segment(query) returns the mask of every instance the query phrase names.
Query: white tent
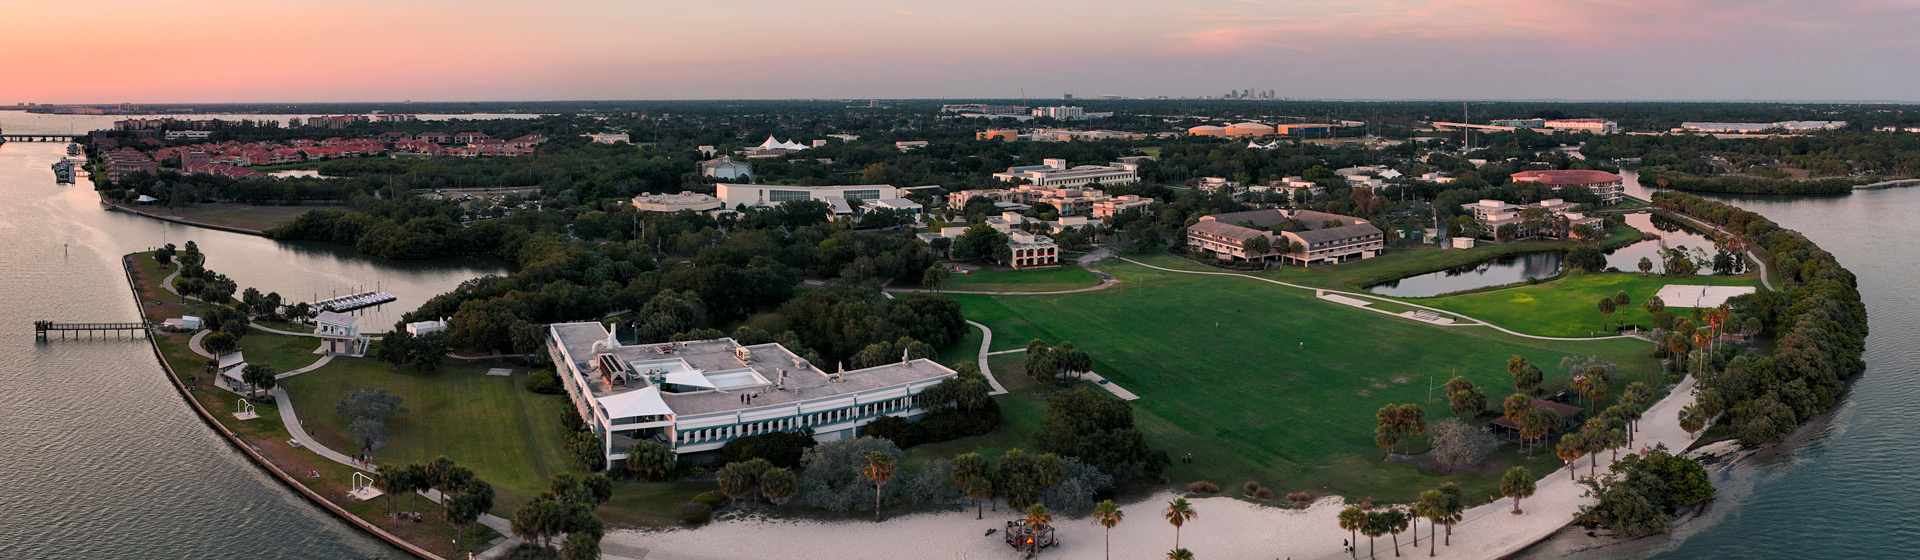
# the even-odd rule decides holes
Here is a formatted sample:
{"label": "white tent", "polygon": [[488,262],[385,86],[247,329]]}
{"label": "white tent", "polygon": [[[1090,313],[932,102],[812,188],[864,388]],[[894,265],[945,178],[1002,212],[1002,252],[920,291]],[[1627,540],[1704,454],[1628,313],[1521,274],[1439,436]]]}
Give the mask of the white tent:
{"label": "white tent", "polygon": [[771,135],[757,148],[764,149],[781,149],[798,151],[808,149],[808,146],[789,141],[778,141]]}
{"label": "white tent", "polygon": [[664,401],[658,388],[650,386],[641,389],[599,399],[610,417],[615,419],[642,416],[670,415],[674,412]]}
{"label": "white tent", "polygon": [[716,385],[701,372],[696,370],[686,370],[670,372],[665,375],[665,382],[670,384],[688,386],[699,387],[711,389],[716,388]]}

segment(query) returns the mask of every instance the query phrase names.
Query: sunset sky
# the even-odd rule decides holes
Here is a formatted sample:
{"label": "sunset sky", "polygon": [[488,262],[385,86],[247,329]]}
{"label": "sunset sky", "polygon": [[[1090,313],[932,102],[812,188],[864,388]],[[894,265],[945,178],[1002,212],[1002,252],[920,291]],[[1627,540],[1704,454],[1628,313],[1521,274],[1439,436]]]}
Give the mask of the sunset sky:
{"label": "sunset sky", "polygon": [[41,103],[878,97],[921,98],[1095,96],[1207,96],[1238,88],[1273,89],[1282,97],[1359,99],[1806,100],[1920,100],[1920,2],[1897,0],[1162,0],[1049,1],[969,0],[963,2],[555,0],[216,0],[55,2],[12,0],[0,12],[0,103]]}

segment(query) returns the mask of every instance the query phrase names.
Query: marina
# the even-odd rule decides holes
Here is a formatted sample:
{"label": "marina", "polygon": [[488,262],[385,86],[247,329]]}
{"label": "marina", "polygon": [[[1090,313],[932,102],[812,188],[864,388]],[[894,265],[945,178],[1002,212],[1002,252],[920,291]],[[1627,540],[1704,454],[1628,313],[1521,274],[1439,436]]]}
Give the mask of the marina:
{"label": "marina", "polygon": [[311,303],[315,309],[338,312],[342,312],[369,307],[391,302],[397,299],[394,295],[384,292],[376,292],[371,291],[332,298]]}

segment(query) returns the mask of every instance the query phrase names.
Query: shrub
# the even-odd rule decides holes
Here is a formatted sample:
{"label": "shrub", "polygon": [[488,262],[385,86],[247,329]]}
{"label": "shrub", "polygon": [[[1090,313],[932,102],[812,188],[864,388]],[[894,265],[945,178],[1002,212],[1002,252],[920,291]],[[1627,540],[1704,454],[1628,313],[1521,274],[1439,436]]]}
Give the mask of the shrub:
{"label": "shrub", "polygon": [[1270,500],[1274,497],[1274,493],[1271,489],[1262,487],[1258,489],[1252,496],[1253,497],[1260,500]]}
{"label": "shrub", "polygon": [[1242,490],[1243,494],[1250,496],[1262,489],[1261,485],[1255,481],[1248,481],[1243,484]]}
{"label": "shrub", "polygon": [[680,507],[679,515],[684,523],[697,525],[706,523],[710,520],[714,508],[704,503],[694,503],[690,502]]}
{"label": "shrub", "polygon": [[706,492],[693,497],[691,502],[708,506],[710,509],[719,507],[724,502],[725,498],[716,492]]}
{"label": "shrub", "polygon": [[525,382],[526,388],[531,392],[539,394],[554,395],[564,394],[564,390],[557,374],[551,371],[541,371],[528,376]]}
{"label": "shrub", "polygon": [[1219,487],[1212,483],[1205,481],[1196,481],[1188,485],[1187,489],[1189,493],[1207,494],[1216,493],[1219,491]]}
{"label": "shrub", "polygon": [[813,438],[813,433],[810,428],[797,432],[779,432],[738,438],[727,443],[720,451],[720,464],[749,461],[756,458],[765,459],[777,467],[788,468],[798,467],[805,451],[815,446],[817,442]]}
{"label": "shrub", "polygon": [[1303,491],[1288,493],[1285,497],[1288,501],[1299,503],[1308,503],[1312,501],[1312,496],[1309,492]]}
{"label": "shrub", "polygon": [[901,448],[911,447],[920,443],[920,432],[915,424],[903,418],[891,416],[883,416],[872,421],[860,429],[860,436],[891,440],[897,446]]}
{"label": "shrub", "polygon": [[1445,469],[1452,471],[1468,468],[1482,463],[1498,445],[1498,441],[1484,428],[1471,425],[1461,420],[1449,418],[1433,423],[1428,432],[1436,461]]}

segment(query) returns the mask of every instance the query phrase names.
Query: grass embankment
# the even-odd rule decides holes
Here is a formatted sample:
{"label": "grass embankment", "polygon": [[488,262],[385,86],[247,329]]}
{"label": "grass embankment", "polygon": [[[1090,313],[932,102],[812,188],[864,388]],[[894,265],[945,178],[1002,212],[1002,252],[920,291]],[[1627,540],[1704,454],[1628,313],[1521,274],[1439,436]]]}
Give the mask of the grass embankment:
{"label": "grass embankment", "polygon": [[[1680,278],[1640,275],[1636,273],[1596,273],[1571,275],[1533,285],[1519,285],[1493,290],[1428,298],[1405,298],[1416,303],[1457,312],[1524,333],[1547,336],[1582,337],[1601,333],[1602,316],[1597,309],[1599,299],[1624,291],[1629,295],[1630,305],[1606,317],[1608,329],[1620,324],[1650,325],[1650,316],[1643,304],[1664,286],[1671,284],[1687,285],[1760,286],[1757,275],[1727,276],[1699,276]],[[1670,301],[1664,303],[1670,308],[1683,308],[1691,302]]]}
{"label": "grass embankment", "polygon": [[[1548,473],[1560,464],[1549,452],[1528,461],[1509,448],[1496,455],[1484,470],[1449,476],[1430,475],[1403,463],[1382,461],[1382,450],[1373,444],[1374,412],[1385,404],[1424,403],[1433,421],[1449,415],[1442,394],[1428,405],[1429,385],[1460,374],[1483,386],[1495,402],[1511,389],[1505,363],[1510,355],[1523,355],[1549,372],[1548,390],[1566,386],[1553,370],[1563,356],[1598,356],[1622,365],[1624,378],[1639,379],[1657,370],[1644,342],[1633,340],[1574,342],[1525,339],[1482,328],[1441,328],[1314,299],[1310,292],[1241,278],[1168,273],[1115,262],[1101,267],[1125,282],[1118,289],[1048,297],[956,295],[968,317],[995,329],[994,350],[1020,347],[1029,340],[1072,341],[1094,357],[1097,372],[1143,397],[1134,403],[1137,420],[1151,444],[1176,456],[1192,452],[1194,464],[1174,463],[1168,475],[1177,485],[1203,478],[1229,487],[1251,479],[1284,491],[1306,490],[1402,502],[1445,479],[1462,483],[1470,497],[1495,493],[1498,474],[1515,463]],[[1008,434],[1031,433],[1019,392],[999,398],[1009,411]],[[1402,451],[1426,449],[1423,436],[1402,444]],[[990,434],[974,445],[985,447],[1007,446]],[[923,453],[951,454],[961,449],[933,447]],[[1004,384],[1018,374],[995,367]]]}
{"label": "grass embankment", "polygon": [[[278,404],[257,404],[254,409],[260,418],[242,421],[232,415],[241,408],[240,396],[216,387],[205,371],[206,359],[192,352],[188,344],[192,333],[157,333],[154,340],[166,362],[183,378],[178,381],[191,389],[187,393],[223,426],[241,438],[246,445],[266,458],[276,468],[293,476],[299,483],[352,513],[403,539],[443,557],[453,558],[484,550],[488,542],[500,535],[480,524],[462,531],[435,514],[438,508],[422,500],[419,509],[426,513],[423,523],[397,523],[385,516],[389,504],[384,498],[366,502],[355,501],[346,494],[352,488],[354,468],[320,457],[309,450],[288,445],[291,435],[285,430]],[[151,253],[136,253],[129,258],[145,319],[151,323],[183,315],[204,315],[211,306],[195,301],[187,301],[163,290],[158,282],[173,271],[173,266],[163,266],[151,258]],[[243,347],[252,342],[267,333],[254,332],[242,339]],[[402,508],[409,506],[414,497],[402,496],[397,498]],[[307,364],[318,358],[309,354]]]}
{"label": "grass embankment", "polygon": [[478,477],[492,483],[499,492],[495,513],[508,517],[515,507],[546,489],[553,474],[582,471],[561,446],[566,432],[557,419],[566,405],[563,397],[531,393],[522,386],[528,370],[516,367],[511,377],[485,375],[488,369],[502,364],[450,361],[437,372],[425,373],[396,369],[386,363],[368,359],[338,358],[320,369],[282,380],[304,422],[322,444],[345,454],[357,454],[361,448],[345,433],[345,422],[333,409],[348,393],[363,388],[385,388],[404,399],[403,406],[410,410],[389,420],[392,441],[372,454],[378,463],[426,462],[443,455],[473,470]]}
{"label": "grass embankment", "polygon": [[953,274],[938,287],[943,291],[1049,292],[1069,290],[1096,286],[1101,282],[1094,274],[1075,264],[1065,263],[1058,267],[1032,270],[990,269],[978,269],[966,274]]}
{"label": "grass embankment", "polygon": [[315,210],[347,210],[347,206],[331,205],[261,206],[242,203],[206,203],[172,209],[154,206],[127,206],[130,210],[192,222],[246,230],[258,233],[288,222],[299,216]]}

